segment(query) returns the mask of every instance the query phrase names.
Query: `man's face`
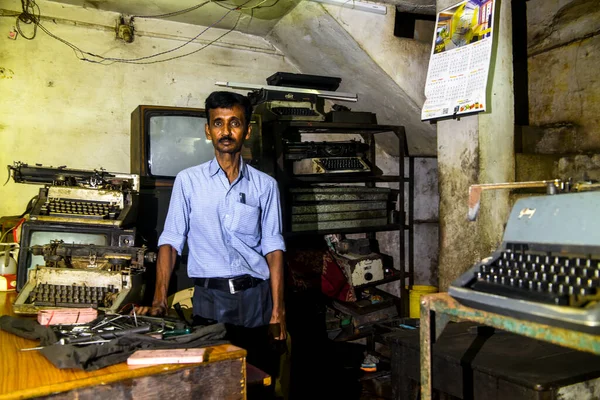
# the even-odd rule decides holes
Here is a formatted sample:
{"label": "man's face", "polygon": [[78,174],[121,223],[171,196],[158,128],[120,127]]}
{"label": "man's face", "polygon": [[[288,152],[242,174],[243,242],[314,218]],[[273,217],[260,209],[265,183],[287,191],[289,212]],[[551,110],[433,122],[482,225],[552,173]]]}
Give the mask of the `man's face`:
{"label": "man's face", "polygon": [[224,153],[235,153],[240,152],[244,141],[250,137],[251,131],[251,126],[246,127],[245,115],[243,107],[239,105],[234,105],[233,109],[221,108],[213,109],[209,110],[209,122],[205,126],[205,132],[208,139],[212,141],[217,152]]}

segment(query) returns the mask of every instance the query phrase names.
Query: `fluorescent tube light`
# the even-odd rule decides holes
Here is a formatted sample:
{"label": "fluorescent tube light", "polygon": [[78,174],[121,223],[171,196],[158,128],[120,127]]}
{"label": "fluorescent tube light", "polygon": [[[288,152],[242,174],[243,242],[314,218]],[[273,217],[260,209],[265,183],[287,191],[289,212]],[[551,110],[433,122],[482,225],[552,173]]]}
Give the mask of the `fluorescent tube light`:
{"label": "fluorescent tube light", "polygon": [[246,83],[228,82],[217,81],[214,85],[238,89],[251,90],[258,90],[262,89],[274,91],[287,92],[314,94],[320,97],[333,100],[353,102],[357,102],[358,98],[357,94],[319,90],[315,89],[299,88],[279,86],[263,85],[250,84]]}
{"label": "fluorescent tube light", "polygon": [[343,7],[382,15],[386,15],[387,11],[387,7],[383,5],[376,4],[357,1],[349,0],[310,0],[316,2],[333,5],[339,6]]}

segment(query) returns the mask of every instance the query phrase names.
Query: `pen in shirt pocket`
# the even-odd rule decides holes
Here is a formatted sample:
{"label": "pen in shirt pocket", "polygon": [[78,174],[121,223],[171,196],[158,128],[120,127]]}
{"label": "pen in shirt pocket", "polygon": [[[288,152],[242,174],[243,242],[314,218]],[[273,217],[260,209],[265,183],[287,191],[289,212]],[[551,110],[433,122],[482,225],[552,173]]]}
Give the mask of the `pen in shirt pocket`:
{"label": "pen in shirt pocket", "polygon": [[239,193],[239,202],[243,204],[247,203],[246,202],[245,193]]}

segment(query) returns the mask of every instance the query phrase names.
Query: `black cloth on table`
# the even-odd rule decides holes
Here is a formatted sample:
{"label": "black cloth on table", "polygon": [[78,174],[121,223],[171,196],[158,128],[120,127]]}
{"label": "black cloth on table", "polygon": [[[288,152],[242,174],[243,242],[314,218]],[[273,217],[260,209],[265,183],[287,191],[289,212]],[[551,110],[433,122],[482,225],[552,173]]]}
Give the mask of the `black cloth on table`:
{"label": "black cloth on table", "polygon": [[57,344],[58,338],[52,328],[43,326],[36,321],[31,319],[3,315],[0,319],[0,329],[24,338],[32,340],[40,339],[40,346],[47,346],[39,351],[57,368],[72,368],[91,371],[126,361],[129,356],[137,350],[156,349],[197,348],[229,343],[225,338],[226,329],[224,324],[218,324],[194,327],[191,334],[173,337],[167,340],[157,339],[141,334],[130,334],[119,337],[102,344],[76,345],[66,344],[62,345]]}

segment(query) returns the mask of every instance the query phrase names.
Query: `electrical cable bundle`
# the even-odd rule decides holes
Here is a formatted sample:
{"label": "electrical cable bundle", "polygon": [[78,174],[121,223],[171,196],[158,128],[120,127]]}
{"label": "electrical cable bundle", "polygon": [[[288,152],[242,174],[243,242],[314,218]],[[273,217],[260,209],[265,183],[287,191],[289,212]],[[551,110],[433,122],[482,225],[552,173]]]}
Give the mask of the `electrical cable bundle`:
{"label": "electrical cable bundle", "polygon": [[[169,13],[147,16],[134,15],[130,19],[139,18],[166,18],[175,16],[190,12],[198,9],[209,3],[214,3],[228,10],[223,16],[202,31],[197,35],[184,43],[169,50],[164,51],[146,56],[135,58],[116,58],[106,57],[85,51],[70,42],[55,35],[48,30],[41,22],[41,14],[40,9],[35,0],[21,0],[22,12],[17,16],[16,23],[16,31],[27,40],[33,40],[36,36],[38,27],[49,36],[61,42],[71,48],[79,60],[104,65],[111,65],[115,63],[142,64],[151,64],[163,62],[185,57],[203,50],[216,42],[235,30],[241,18],[241,10],[251,10],[252,16],[254,9],[260,8],[266,8],[275,6],[279,0],[267,6],[262,5],[268,0],[261,0],[257,5],[250,7],[243,7],[254,0],[248,0],[240,6],[231,5],[220,0],[209,0],[191,7]],[[157,60],[150,60],[156,57],[171,53],[180,49],[188,45],[193,42],[206,32],[217,25],[228,16],[231,12],[238,12],[239,14],[233,27],[215,39],[195,50],[188,53]],[[33,25],[33,33],[29,36],[25,35],[21,28],[21,24]]]}

